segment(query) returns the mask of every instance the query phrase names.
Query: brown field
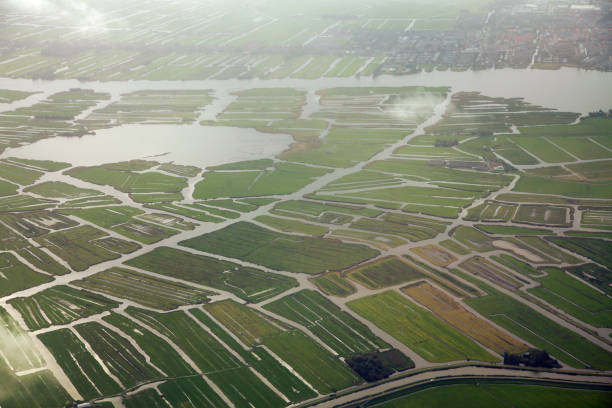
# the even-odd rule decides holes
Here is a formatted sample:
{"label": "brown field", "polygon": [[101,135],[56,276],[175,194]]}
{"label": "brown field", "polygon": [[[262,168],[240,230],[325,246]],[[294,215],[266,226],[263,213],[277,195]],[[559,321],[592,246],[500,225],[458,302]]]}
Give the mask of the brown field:
{"label": "brown field", "polygon": [[434,245],[427,245],[420,247],[412,248],[411,251],[432,263],[433,264],[439,266],[447,266],[458,259],[450,253],[439,247]]}
{"label": "brown field", "polygon": [[517,353],[525,351],[529,348],[519,340],[518,340],[467,310],[460,304],[442,291],[438,289],[426,282],[420,282],[415,284],[402,288],[402,292],[409,296],[424,306],[451,325],[455,327],[478,342],[501,355],[505,352],[512,353]]}

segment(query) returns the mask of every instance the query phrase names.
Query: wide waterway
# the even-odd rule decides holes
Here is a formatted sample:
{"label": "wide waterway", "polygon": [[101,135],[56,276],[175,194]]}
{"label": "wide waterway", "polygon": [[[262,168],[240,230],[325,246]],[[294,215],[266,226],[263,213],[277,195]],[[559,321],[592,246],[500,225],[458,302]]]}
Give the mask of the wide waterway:
{"label": "wide waterway", "polygon": [[[599,109],[607,110],[612,108],[612,73],[563,68],[559,70],[507,69],[457,72],[449,71],[437,71],[401,76],[330,78],[307,80],[289,78],[273,80],[237,80],[85,82],[74,80],[39,80],[0,78],[0,88],[42,92],[12,104],[0,104],[0,112],[31,104],[53,93],[76,87],[93,89],[111,93],[114,101],[121,93],[146,89],[214,89],[216,101],[205,109],[201,118],[211,119],[234,99],[228,94],[237,90],[262,87],[291,87],[311,92],[332,87],[387,86],[448,86],[454,91],[478,91],[492,97],[523,97],[528,102],[552,108],[584,114]],[[211,127],[192,125],[132,125],[97,131],[95,135],[89,135],[78,138],[56,138],[42,140],[31,145],[6,150],[0,157],[12,156],[67,161],[77,165],[89,165],[164,154],[158,160],[204,167],[227,162],[274,156],[286,148],[292,139],[286,135],[270,135],[247,129]],[[307,112],[315,109],[316,98],[308,98]]]}

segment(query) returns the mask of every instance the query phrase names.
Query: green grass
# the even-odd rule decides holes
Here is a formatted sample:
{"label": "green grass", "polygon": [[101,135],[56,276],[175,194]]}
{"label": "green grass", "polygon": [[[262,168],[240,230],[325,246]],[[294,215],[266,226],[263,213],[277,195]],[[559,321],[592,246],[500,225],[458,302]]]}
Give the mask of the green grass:
{"label": "green grass", "polygon": [[274,232],[246,222],[238,222],[223,229],[182,242],[180,244],[202,251],[240,259],[259,264],[273,269],[312,274],[316,274],[328,270],[343,269],[377,255],[379,252],[362,245],[345,244],[337,241],[326,239],[295,236]]}
{"label": "green grass", "polygon": [[59,383],[50,370],[43,370],[30,374],[19,376],[15,375],[5,364],[4,360],[0,360],[0,395],[0,403],[2,407],[9,408],[14,408],[29,407],[36,408],[59,407],[65,406],[73,401],[72,399],[63,387]]}
{"label": "green grass", "polygon": [[612,161],[608,160],[604,161],[582,163],[567,165],[567,168],[575,172],[580,174],[584,177],[589,181],[610,181],[612,177],[611,167]]}
{"label": "green grass", "polygon": [[129,307],[126,310],[129,315],[137,319],[143,324],[165,336],[174,343],[205,373],[236,368],[242,365],[227,349],[205,330],[198,325],[195,320],[186,313],[181,311],[166,313],[160,313]]}
{"label": "green grass", "polygon": [[71,282],[74,285],[86,289],[107,294],[114,297],[124,298],[147,307],[164,310],[171,310],[184,305],[208,302],[208,296],[215,294],[213,292],[195,288],[178,282],[174,282],[124,268],[114,267],[83,279]]}
{"label": "green grass", "polygon": [[59,330],[48,332],[38,335],[38,337],[49,350],[59,365],[82,396],[86,399],[91,399],[103,395],[111,395],[121,392],[121,387],[108,375],[76,336],[70,329],[59,329]]}
{"label": "green grass", "polygon": [[515,226],[501,225],[476,224],[475,227],[480,230],[484,232],[489,234],[506,235],[547,235],[552,234],[550,230],[534,228],[519,227]]}
{"label": "green grass", "polygon": [[526,223],[541,224],[555,226],[569,226],[569,221],[566,215],[568,211],[567,207],[542,206],[521,204],[514,217],[514,221],[518,223]]}
{"label": "green grass", "polygon": [[[191,309],[190,312],[199,320],[203,323],[219,338],[228,346],[240,355],[246,362],[250,366],[259,372],[272,384],[292,402],[299,402],[316,396],[315,392],[293,374],[273,357],[267,350],[262,347],[254,347],[247,350],[228,334],[228,332],[219,325],[201,309]],[[221,311],[231,310],[248,311],[244,306],[237,308],[232,307],[236,303],[228,302],[217,302],[223,304]],[[265,322],[262,318],[255,314],[249,313],[232,313],[232,317],[237,316],[242,318],[247,317],[253,317],[260,322]],[[232,319],[226,317],[224,321],[228,321]],[[248,324],[252,327],[249,322],[241,321]],[[232,325],[235,330],[238,326]],[[229,305],[231,309],[225,309]],[[215,315],[218,319],[219,314]]]}
{"label": "green grass", "polygon": [[22,164],[28,166],[37,168],[44,171],[50,172],[54,172],[62,170],[67,168],[71,166],[70,163],[50,161],[48,160],[39,160],[25,159],[13,157],[9,157],[7,160],[11,162]]}
{"label": "green grass", "polygon": [[[0,212],[17,211],[23,211],[41,209],[55,207],[56,202],[51,200],[39,199],[29,195],[22,194],[0,198]],[[0,190],[2,188],[3,184],[0,180]],[[9,193],[13,195],[13,192]],[[0,191],[1,196],[1,190]]]}
{"label": "green grass", "polygon": [[3,353],[3,358],[0,362],[2,365],[6,361],[14,371],[23,371],[43,367],[45,363],[40,353],[38,348],[28,334],[24,331],[19,323],[4,309],[0,306],[0,349]]}
{"label": "green grass", "polygon": [[[106,233],[88,225],[84,225],[70,229],[56,232],[35,238],[36,242],[45,247],[68,263],[73,270],[82,271],[95,264],[106,261],[119,258],[119,254],[124,251],[119,248],[116,252],[108,250],[99,246],[103,238],[108,236]],[[141,246],[121,240],[114,239],[117,244],[127,245],[126,250],[131,251],[138,249]]]}
{"label": "green grass", "polygon": [[127,396],[123,399],[123,403],[126,408],[169,408],[168,404],[163,400],[155,389],[145,389],[134,394]]}
{"label": "green grass", "polygon": [[53,277],[36,272],[17,260],[15,256],[9,253],[0,253],[0,296],[4,296],[29,288],[37,286],[44,283],[52,281]]}
{"label": "green grass", "polygon": [[216,302],[206,305],[205,309],[221,324],[231,332],[244,344],[251,347],[260,344],[263,338],[267,336],[276,335],[282,332],[279,328],[250,308],[230,300]]}
{"label": "green grass", "polygon": [[433,238],[446,229],[447,222],[439,221],[406,214],[388,213],[381,218],[375,219],[361,218],[350,225],[352,229],[362,230],[384,234],[396,235],[414,242]]}
{"label": "green grass", "polygon": [[468,248],[478,252],[486,252],[496,249],[491,245],[493,239],[474,228],[463,226],[459,226],[454,232],[452,237]]}
{"label": "green grass", "polygon": [[450,240],[445,240],[440,242],[439,244],[443,247],[457,254],[462,255],[466,255],[470,253],[470,250],[469,250],[461,245],[457,242],[449,239]]}
{"label": "green grass", "polygon": [[233,403],[236,408],[268,408],[283,407],[287,405],[280,397],[269,388],[252,372],[246,367],[240,367],[235,369],[208,374],[208,376]]}
{"label": "green grass", "polygon": [[579,198],[595,198],[612,199],[612,189],[610,189],[608,184],[601,184],[586,182],[568,181],[537,177],[527,175],[523,175],[517,183],[513,191],[518,192],[557,195]]}
{"label": "green grass", "polygon": [[319,289],[328,295],[333,296],[345,297],[355,292],[356,290],[352,284],[337,272],[330,272],[311,279]]}
{"label": "green grass", "polygon": [[519,384],[488,384],[478,380],[470,380],[471,384],[456,384],[441,386],[436,382],[429,389],[411,391],[407,396],[397,396],[392,400],[378,404],[367,404],[366,406],[375,406],[379,408],[424,408],[436,406],[447,406],[451,405],[458,408],[489,408],[494,401],[504,407],[538,408],[543,407],[576,406],[595,408],[608,406],[612,397],[609,392],[603,391],[572,389],[565,389],[554,385],[550,386]]}
{"label": "green grass", "polygon": [[6,162],[0,161],[0,177],[6,180],[23,186],[30,185],[36,182],[43,174],[43,172],[38,171],[19,166],[11,165]]}
{"label": "green grass", "polygon": [[475,298],[466,298],[464,301],[482,315],[507,330],[532,344],[537,348],[546,350],[555,358],[573,367],[580,368],[590,366],[596,369],[610,369],[612,365],[612,356],[606,351],[570,330],[547,318],[526,305],[498,291],[486,284],[466,274],[457,272],[465,279],[486,291],[488,295]]}
{"label": "green grass", "polygon": [[48,228],[43,228],[42,225],[46,225],[49,229],[59,230],[76,226],[78,223],[56,212],[42,211],[31,211],[29,212],[0,214],[0,220],[14,230],[27,238],[32,238],[50,232]]}
{"label": "green grass", "polygon": [[89,182],[100,185],[109,185],[122,192],[133,193],[178,193],[187,186],[186,178],[171,176],[162,173],[152,172],[147,172],[139,173],[109,169],[105,167],[75,167],[64,172],[73,177]]}
{"label": "green grass", "polygon": [[9,196],[14,194],[17,193],[19,186],[16,185],[3,180],[0,180],[0,197],[3,196]]}
{"label": "green grass", "polygon": [[425,359],[432,362],[445,362],[468,359],[486,361],[497,361],[497,359],[457,330],[447,325],[436,317],[430,312],[416,305],[403,296],[395,292],[388,291],[382,293],[361,298],[347,303],[351,309],[390,334],[398,340],[412,349]]}
{"label": "green grass", "polygon": [[388,257],[381,260],[378,260],[353,270],[348,273],[349,278],[371,289],[378,289],[424,278],[425,276],[422,271],[414,266],[395,257]]}
{"label": "green grass", "polygon": [[24,189],[24,191],[33,193],[48,198],[60,198],[73,199],[97,196],[99,196],[103,194],[99,191],[91,189],[86,189],[74,186],[73,185],[58,181],[53,181],[49,182],[44,182]]}
{"label": "green grass", "polygon": [[522,274],[529,277],[534,278],[542,275],[542,272],[535,269],[529,264],[519,260],[516,258],[506,254],[501,254],[498,256],[491,256],[491,259],[507,267],[511,270]]}
{"label": "green grass", "polygon": [[229,172],[217,171],[206,173],[203,180],[196,184],[193,195],[194,199],[209,199],[231,197],[253,197],[269,195],[289,194],[299,190],[319,177],[326,174],[329,170],[288,163],[279,163],[271,170],[245,171]]}
{"label": "green grass", "polygon": [[[534,236],[520,236],[518,239],[513,241],[527,249],[536,249],[543,253],[545,258],[548,257],[552,257],[562,263],[577,264],[582,262],[578,258],[559,249],[552,245],[543,238]],[[552,238],[557,239],[557,237],[550,237]],[[578,240],[575,237],[574,240]]]}
{"label": "green grass", "polygon": [[131,319],[123,315],[115,313],[111,313],[110,315],[103,317],[104,321],[116,327],[135,341],[138,345],[150,358],[152,363],[161,370],[167,377],[177,377],[195,374],[194,369],[164,340],[142,326],[137,324]]}
{"label": "green grass", "polygon": [[327,227],[307,223],[295,220],[290,220],[282,218],[264,215],[255,218],[254,220],[274,229],[285,232],[304,234],[314,236],[324,236],[328,231]]}
{"label": "green grass", "polygon": [[[225,403],[202,377],[198,376],[167,381],[159,386],[159,389],[166,398],[172,407],[191,408],[212,408],[225,407]],[[147,406],[141,408],[149,408]]]}
{"label": "green grass", "polygon": [[609,295],[612,295],[612,276],[607,269],[592,263],[570,267],[564,269],[569,273],[589,283]]}
{"label": "green grass", "polygon": [[145,222],[134,218],[145,213],[144,211],[133,207],[125,206],[113,206],[111,207],[101,207],[81,209],[66,209],[60,210],[60,213],[69,214],[90,222],[100,227],[109,229],[130,239],[146,244],[154,243],[171,236],[177,234],[177,231],[157,225]]}
{"label": "green grass", "polygon": [[313,149],[299,152],[291,153],[286,156],[289,160],[297,162],[328,166],[337,167],[350,167],[369,158],[398,140],[408,135],[411,130],[381,129],[370,129],[353,127],[349,128],[333,127],[326,136],[321,146]]}
{"label": "green grass", "polygon": [[54,275],[63,275],[71,272],[66,268],[55,260],[48,254],[39,248],[34,246],[28,246],[30,247],[25,247],[17,251],[18,254],[35,267],[48,273]]}
{"label": "green grass", "polygon": [[340,355],[346,357],[351,355],[389,347],[385,342],[378,338],[364,325],[345,312],[341,311],[339,307],[316,292],[309,290],[304,290],[264,305],[265,309],[307,327],[313,333]]}
{"label": "green grass", "polygon": [[172,204],[166,203],[162,203],[152,204],[150,203],[145,205],[148,208],[180,215],[193,219],[204,222],[208,222],[219,223],[224,221],[224,219],[213,215],[209,215],[213,212],[206,211],[201,207],[195,207],[198,209]]}
{"label": "green grass", "polygon": [[[544,162],[553,163],[570,162],[575,160],[574,158],[543,138],[535,137],[522,137],[511,137],[512,140]],[[555,139],[554,142],[559,139]]]}
{"label": "green grass", "polygon": [[253,302],[258,302],[277,295],[292,287],[297,286],[297,282],[291,278],[247,267],[243,267],[234,263],[166,247],[159,247],[145,254],[129,260],[125,263],[128,265],[175,278],[230,292],[243,299]]}
{"label": "green grass", "polygon": [[118,378],[122,385],[127,388],[132,387],[138,384],[162,377],[161,373],[145,361],[145,357],[129,342],[125,338],[115,331],[96,322],[87,322],[75,326],[76,330],[91,347],[96,354],[104,363],[113,375]]}
{"label": "green grass", "polygon": [[553,243],[578,254],[591,259],[609,268],[612,268],[612,242],[598,239],[587,238],[563,237],[550,237],[546,238]]}
{"label": "green grass", "polygon": [[28,328],[32,330],[36,330],[54,325],[58,325],[67,324],[78,319],[101,313],[117,307],[119,303],[97,294],[82,290],[75,289],[69,286],[57,285],[51,288],[46,289],[30,297],[20,297],[12,299],[8,302],[20,312]]}
{"label": "green grass", "polygon": [[564,311],[574,316],[583,322],[596,327],[610,327],[612,324],[612,299],[604,294],[599,292],[588,285],[559,269],[553,268],[546,268],[547,277],[537,279],[541,286],[529,290],[529,292]]}
{"label": "green grass", "polygon": [[[266,337],[263,342],[271,350],[294,369],[303,378],[321,394],[328,394],[363,382],[349,367],[333,356],[313,340],[299,331],[289,331],[275,336]],[[296,354],[296,350],[301,351]]]}
{"label": "green grass", "polygon": [[612,153],[606,150],[600,146],[583,137],[558,137],[554,139],[554,143],[558,145],[562,148],[570,152],[574,155],[583,160],[587,160],[608,158],[612,157]]}

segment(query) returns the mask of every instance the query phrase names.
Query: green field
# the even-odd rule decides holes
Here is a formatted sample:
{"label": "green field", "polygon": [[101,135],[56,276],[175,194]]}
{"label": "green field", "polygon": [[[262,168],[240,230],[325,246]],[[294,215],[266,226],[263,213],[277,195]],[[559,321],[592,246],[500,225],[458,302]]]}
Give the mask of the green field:
{"label": "green field", "polygon": [[0,253],[0,296],[5,296],[10,294],[16,292],[48,282],[52,281],[53,277],[36,272],[17,260],[14,255],[7,253]]}
{"label": "green field", "polygon": [[274,269],[301,273],[316,274],[329,270],[346,268],[375,256],[378,252],[362,245],[345,244],[334,240],[304,237],[279,233],[245,222],[238,222],[218,231],[185,241],[180,244],[202,251],[240,259],[259,264]]}
{"label": "green field", "polygon": [[109,229],[118,233],[126,237],[140,242],[146,244],[154,243],[173,235],[177,233],[175,230],[139,220],[133,217],[145,214],[144,211],[133,207],[125,206],[114,206],[110,207],[101,207],[82,209],[72,209],[60,210],[61,213],[72,215],[92,223],[103,228]]}
{"label": "green field", "polygon": [[570,330],[554,322],[520,302],[467,275],[461,275],[466,279],[486,291],[488,295],[480,297],[465,299],[465,302],[479,313],[514,334],[529,342],[540,349],[548,351],[552,356],[569,365],[578,368],[591,367],[597,369],[609,369],[612,365],[612,358],[608,352],[597,346]]}
{"label": "green field", "polygon": [[[362,382],[360,378],[346,365],[336,358],[307,336],[298,331],[289,331],[278,335],[265,338],[263,343],[283,360],[292,367],[310,384],[321,394],[327,394]],[[300,354],[294,351],[300,349]]]}
{"label": "green field", "polygon": [[[191,377],[168,381],[160,385],[159,389],[167,399],[171,406],[189,408],[213,408],[222,407],[226,405],[223,401],[201,376]],[[148,408],[148,405],[141,408]]]}
{"label": "green field", "polygon": [[331,272],[324,274],[312,279],[319,289],[328,295],[335,296],[345,297],[355,292],[356,290],[350,282],[337,272]]}
{"label": "green field", "polygon": [[53,355],[55,359],[79,392],[84,398],[89,399],[103,395],[110,395],[115,394],[121,391],[121,387],[106,373],[99,363],[87,350],[83,344],[70,329],[62,329],[41,334],[40,333],[39,338]]}
{"label": "green field", "polygon": [[351,355],[375,350],[379,348],[387,348],[388,346],[385,342],[378,338],[365,326],[321,295],[316,292],[308,290],[304,290],[265,305],[265,309],[305,326],[313,333],[340,355],[346,357]]}
{"label": "green field", "polygon": [[58,285],[42,291],[30,297],[25,298],[21,297],[15,298],[9,301],[11,305],[20,312],[28,328],[32,330],[36,330],[54,325],[59,325],[66,324],[81,318],[101,313],[119,306],[119,303],[94,293],[83,290],[79,290],[68,286]]}
{"label": "green field", "polygon": [[423,272],[412,264],[395,257],[387,257],[362,266],[351,271],[347,275],[350,279],[363,285],[371,289],[380,289],[385,287],[425,278],[426,276]]}
{"label": "green field", "polygon": [[580,238],[550,237],[549,240],[553,243],[561,247],[593,260],[609,268],[612,268],[612,242],[603,240],[587,238]]}
{"label": "green field", "polygon": [[528,291],[556,307],[574,316],[583,322],[590,324],[596,327],[608,327],[612,326],[612,299],[570,275],[559,269],[553,268],[547,268],[543,270],[548,274],[544,277],[537,280],[542,285]]}
{"label": "green field", "polygon": [[[207,326],[221,340],[244,359],[246,363],[264,376],[275,387],[292,402],[302,401],[316,396],[314,391],[278,361],[263,347],[246,348],[229,335],[228,330],[237,336],[245,332],[241,332],[241,328],[253,329],[266,326],[266,321],[259,316],[250,312],[246,307],[238,305],[232,302],[223,301],[207,306],[207,312],[213,312],[211,307],[218,304],[221,306],[215,314],[215,320],[227,322],[234,317],[243,318],[253,318],[256,322],[240,321],[248,326],[239,327],[233,322],[223,328],[218,324],[202,309],[191,309],[190,313]],[[226,310],[232,314],[225,315]],[[247,336],[247,342],[252,339]],[[219,318],[225,316],[224,320]]]}
{"label": "green field", "polygon": [[44,182],[24,189],[24,191],[33,193],[49,198],[56,198],[73,199],[97,196],[103,195],[98,190],[80,188],[60,181],[54,181],[52,182]]}
{"label": "green field", "polygon": [[382,293],[361,298],[347,303],[351,309],[387,332],[422,356],[426,360],[433,362],[446,362],[465,359],[487,361],[497,361],[497,359],[460,332],[441,321],[430,312],[409,301],[406,297],[392,291]]}
{"label": "green field", "polygon": [[408,395],[404,396],[399,392],[395,395],[381,398],[377,401],[365,404],[364,407],[392,408],[403,408],[407,407],[422,408],[437,406],[446,406],[450,404],[459,408],[487,408],[494,401],[504,407],[513,407],[532,408],[562,406],[577,406],[597,408],[608,406],[612,398],[609,391],[566,389],[556,385],[522,384],[518,382],[514,384],[496,384],[471,380],[469,384],[454,384],[442,385],[438,381],[426,387],[418,387],[407,391]]}
{"label": "green field", "polygon": [[194,369],[187,363],[183,359],[166,341],[151,332],[124,315],[115,313],[111,313],[110,315],[103,317],[104,321],[114,326],[126,334],[137,343],[140,348],[150,357],[152,363],[164,373],[167,377],[177,377],[195,374]]}
{"label": "green field", "polygon": [[208,296],[214,295],[214,292],[200,289],[176,282],[159,278],[151,275],[124,268],[114,267],[83,279],[70,283],[76,286],[93,291],[105,293],[110,296],[127,299],[145,306],[163,310],[170,310],[184,305],[208,302]]}
{"label": "green field", "polygon": [[329,170],[288,163],[280,163],[271,170],[231,171],[215,171],[205,173],[204,179],[196,184],[193,196],[197,199],[208,199],[234,197],[255,197],[259,196],[287,194],[297,191],[322,175],[326,174]]}
{"label": "green field", "polygon": [[162,377],[161,373],[149,364],[147,363],[145,358],[134,346],[118,333],[96,322],[89,322],[76,325],[75,329],[91,347],[94,352],[108,368],[113,375],[120,381],[124,388],[129,388],[144,382]]}
{"label": "green field", "polygon": [[198,255],[172,248],[164,247],[159,247],[145,254],[129,260],[124,264],[160,274],[176,278],[232,293],[243,299],[254,302],[258,302],[277,295],[292,287],[296,286],[297,282],[291,278],[271,273],[265,272],[255,268],[243,267],[237,264],[202,255]]}
{"label": "green field", "polygon": [[138,320],[147,327],[165,336],[175,344],[205,373],[238,368],[242,365],[227,349],[205,330],[199,326],[197,322],[186,313],[181,311],[172,312],[163,314],[130,307],[128,307],[127,313]]}
{"label": "green field", "polygon": [[139,173],[114,169],[102,166],[96,167],[77,167],[69,169],[64,173],[81,180],[100,185],[109,185],[122,192],[133,193],[177,193],[187,186],[186,180],[182,177],[178,177],[156,172],[145,172]]}
{"label": "green field", "polygon": [[34,239],[36,242],[45,247],[68,263],[73,270],[82,271],[93,265],[106,261],[120,258],[120,254],[132,252],[139,248],[139,245],[131,242],[109,237],[106,233],[88,225],[84,225],[78,227],[45,235]]}

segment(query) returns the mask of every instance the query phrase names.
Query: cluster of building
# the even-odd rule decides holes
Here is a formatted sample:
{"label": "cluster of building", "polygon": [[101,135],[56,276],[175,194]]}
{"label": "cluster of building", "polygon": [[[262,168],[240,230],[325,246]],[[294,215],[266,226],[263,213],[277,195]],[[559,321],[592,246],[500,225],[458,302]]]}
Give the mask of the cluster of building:
{"label": "cluster of building", "polygon": [[459,16],[452,29],[419,29],[411,28],[403,31],[360,29],[355,32],[348,46],[350,52],[380,54],[382,49],[387,58],[384,64],[379,68],[378,73],[406,73],[435,69],[451,69],[455,70],[501,68],[507,67],[520,68],[532,67],[553,69],[565,66],[569,66],[606,71],[612,71],[612,1],[592,1],[579,4],[561,1],[520,2],[508,0],[503,0],[492,4],[492,8],[487,15],[464,12]]}

